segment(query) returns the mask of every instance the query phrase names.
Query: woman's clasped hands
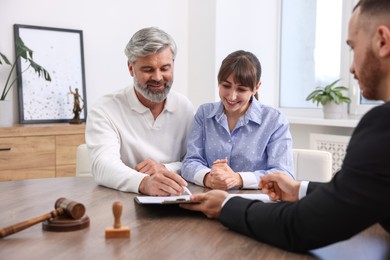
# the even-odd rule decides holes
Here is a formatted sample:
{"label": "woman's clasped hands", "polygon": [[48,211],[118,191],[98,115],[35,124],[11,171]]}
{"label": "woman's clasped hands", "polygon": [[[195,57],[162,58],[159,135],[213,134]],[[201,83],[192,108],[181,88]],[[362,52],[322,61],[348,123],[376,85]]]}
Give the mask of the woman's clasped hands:
{"label": "woman's clasped hands", "polygon": [[205,186],[213,189],[228,190],[235,187],[242,187],[243,183],[240,175],[232,170],[228,164],[227,159],[217,159],[213,164],[209,173],[205,177]]}

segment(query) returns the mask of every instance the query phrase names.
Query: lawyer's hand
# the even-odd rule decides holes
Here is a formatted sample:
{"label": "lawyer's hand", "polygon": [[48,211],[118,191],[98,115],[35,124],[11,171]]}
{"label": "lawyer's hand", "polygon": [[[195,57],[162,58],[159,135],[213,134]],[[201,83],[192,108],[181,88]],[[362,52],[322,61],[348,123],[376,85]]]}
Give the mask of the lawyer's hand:
{"label": "lawyer's hand", "polygon": [[295,181],[289,176],[280,172],[272,173],[264,175],[260,177],[259,189],[262,189],[263,193],[268,195],[271,200],[293,201],[297,201],[299,198],[299,194],[300,182]]}
{"label": "lawyer's hand", "polygon": [[180,207],[190,210],[203,212],[208,218],[219,218],[222,207],[221,206],[223,202],[227,197],[229,193],[219,190],[213,190],[206,193],[201,193],[192,195],[191,197],[191,201],[198,202],[200,203],[196,204],[180,204]]}

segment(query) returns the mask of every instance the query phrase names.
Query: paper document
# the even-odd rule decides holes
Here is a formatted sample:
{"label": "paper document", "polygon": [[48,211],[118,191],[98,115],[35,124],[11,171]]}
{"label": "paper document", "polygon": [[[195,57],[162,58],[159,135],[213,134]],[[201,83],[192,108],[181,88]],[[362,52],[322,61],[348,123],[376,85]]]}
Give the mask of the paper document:
{"label": "paper document", "polygon": [[[177,204],[194,203],[198,203],[196,202],[191,202],[190,200],[190,196],[192,195],[182,195],[180,196],[139,196],[135,197],[135,201],[140,204]],[[260,200],[267,203],[268,202],[273,202],[269,199],[268,195],[262,194],[229,194],[229,197],[234,197],[239,196],[248,199],[256,200]]]}
{"label": "paper document", "polygon": [[182,195],[180,196],[139,196],[135,197],[135,201],[140,204],[175,204],[192,203],[196,203],[190,201],[190,196],[192,195]]}

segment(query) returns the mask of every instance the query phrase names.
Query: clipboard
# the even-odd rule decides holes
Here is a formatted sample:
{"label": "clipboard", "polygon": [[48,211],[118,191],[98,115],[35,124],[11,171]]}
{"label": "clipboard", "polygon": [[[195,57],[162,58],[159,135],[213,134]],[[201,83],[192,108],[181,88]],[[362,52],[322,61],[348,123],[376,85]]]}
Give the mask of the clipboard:
{"label": "clipboard", "polygon": [[139,204],[163,204],[161,205],[168,204],[195,204],[200,202],[196,202],[190,201],[190,195],[182,195],[180,196],[137,196],[133,199]]}
{"label": "clipboard", "polygon": [[[196,204],[200,202],[196,202],[190,201],[190,196],[192,195],[182,195],[180,196],[138,196],[133,199],[139,204],[162,204],[160,205],[169,204]],[[264,201],[262,202],[266,203],[273,203],[276,201],[271,201],[268,196],[268,195],[257,193],[253,194],[229,194],[228,198],[229,197],[242,197],[247,199]]]}

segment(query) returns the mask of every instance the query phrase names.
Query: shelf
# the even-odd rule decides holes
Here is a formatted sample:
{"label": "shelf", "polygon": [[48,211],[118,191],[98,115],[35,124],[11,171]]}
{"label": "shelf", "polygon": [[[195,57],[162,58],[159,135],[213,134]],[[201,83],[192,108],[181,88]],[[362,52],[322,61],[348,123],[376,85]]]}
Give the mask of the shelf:
{"label": "shelf", "polygon": [[352,117],[344,119],[327,119],[315,117],[311,117],[287,116],[288,120],[289,120],[290,124],[309,125],[325,126],[342,127],[347,127],[352,128],[356,127],[361,118],[356,117]]}

